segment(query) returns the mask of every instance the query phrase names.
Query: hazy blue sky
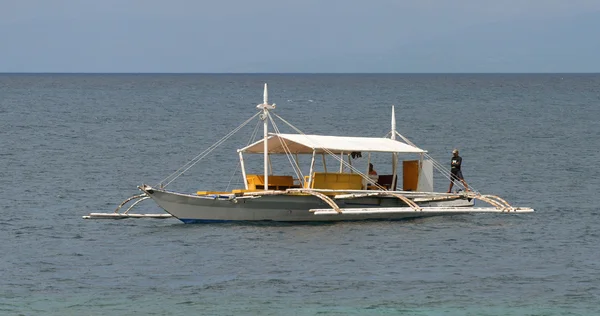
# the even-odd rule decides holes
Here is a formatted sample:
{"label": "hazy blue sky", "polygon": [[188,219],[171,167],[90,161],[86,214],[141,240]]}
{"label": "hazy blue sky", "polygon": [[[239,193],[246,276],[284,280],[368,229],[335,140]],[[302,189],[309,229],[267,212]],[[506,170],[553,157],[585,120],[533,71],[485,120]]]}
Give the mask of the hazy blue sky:
{"label": "hazy blue sky", "polygon": [[0,0],[0,72],[600,72],[600,0],[373,0],[369,1],[343,0],[168,0]]}

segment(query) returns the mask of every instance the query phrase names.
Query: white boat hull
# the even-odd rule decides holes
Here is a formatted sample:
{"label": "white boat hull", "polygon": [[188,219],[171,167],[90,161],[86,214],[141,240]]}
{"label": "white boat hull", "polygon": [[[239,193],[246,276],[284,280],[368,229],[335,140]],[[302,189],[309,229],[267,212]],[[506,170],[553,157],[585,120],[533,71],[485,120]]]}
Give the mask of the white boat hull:
{"label": "white boat hull", "polygon": [[168,213],[185,223],[200,223],[242,221],[312,222],[350,221],[365,220],[396,220],[423,217],[460,214],[492,211],[495,208],[474,208],[474,202],[466,199],[420,203],[422,210],[416,210],[408,206],[398,199],[391,197],[366,197],[336,201],[342,210],[341,214],[333,210],[324,202],[315,196],[305,195],[269,195],[265,196],[232,198],[231,196],[203,196],[189,195],[155,189],[149,189],[144,191],[162,208]]}

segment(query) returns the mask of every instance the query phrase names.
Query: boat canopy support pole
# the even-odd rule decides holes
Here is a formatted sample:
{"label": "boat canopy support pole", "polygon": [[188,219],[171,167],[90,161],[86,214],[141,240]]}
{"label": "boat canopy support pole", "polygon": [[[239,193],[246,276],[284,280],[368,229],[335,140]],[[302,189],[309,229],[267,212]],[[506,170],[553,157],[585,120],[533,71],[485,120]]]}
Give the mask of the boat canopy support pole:
{"label": "boat canopy support pole", "polygon": [[[419,190],[419,186],[422,185],[421,179],[422,171],[424,167],[424,154],[422,153],[420,153],[418,168],[417,185],[417,191]],[[431,187],[433,190],[433,183]],[[430,181],[433,181],[433,177],[432,180]],[[423,174],[424,176],[424,173]]]}
{"label": "boat canopy support pole", "polygon": [[270,155],[268,155],[269,169],[270,170],[269,173],[271,175],[275,174],[273,172],[272,161]]}
{"label": "boat canopy support pole", "polygon": [[243,156],[242,152],[240,150],[239,154],[240,164],[243,180],[245,189],[248,190],[248,183],[246,173]]}
{"label": "boat canopy support pole", "polygon": [[307,186],[307,188],[310,188],[312,186],[313,176],[313,172],[314,168],[315,160],[316,151],[314,150],[313,150],[311,162],[309,174],[309,180]]}
{"label": "boat canopy support pole", "polygon": [[392,156],[392,169],[393,167],[392,176],[392,182],[390,190],[392,191],[396,190],[397,172],[398,159],[398,155],[397,153],[393,153]]}
{"label": "boat canopy support pole", "polygon": [[351,155],[346,156],[348,157],[348,164],[350,168],[350,173],[355,173],[353,172],[354,168],[352,168],[352,164]]}
{"label": "boat canopy support pole", "polygon": [[[397,173],[398,158],[398,154],[394,152],[392,155],[392,187],[390,188],[392,191],[396,189]],[[395,110],[394,105],[392,105],[391,129],[391,139],[394,140],[396,139],[396,129]]]}
{"label": "boat canopy support pole", "polygon": [[370,171],[369,167],[371,163],[371,154],[369,151],[368,155],[367,166],[366,173],[364,174],[368,175],[370,174],[369,171]]}
{"label": "boat canopy support pole", "polygon": [[297,153],[294,154],[295,159],[294,163],[295,163],[297,169],[300,170],[299,161],[299,157]]}
{"label": "boat canopy support pole", "polygon": [[[302,177],[301,169],[299,165],[299,157],[297,153],[294,154],[295,160],[294,162],[296,166],[296,169],[300,171],[300,175],[297,176]],[[304,179],[300,178],[298,180],[300,184],[304,185]]]}
{"label": "boat canopy support pole", "polygon": [[[263,114],[264,125],[263,126],[263,133],[264,143],[263,141],[264,147],[263,146],[264,153],[264,157],[263,161],[264,165],[264,190],[268,190],[268,182],[269,184],[268,177],[269,173],[268,172],[268,144],[267,140],[268,136],[268,123],[267,118],[268,112],[266,108],[265,107]],[[265,94],[266,92],[266,84],[265,86]],[[265,100],[266,98],[266,93],[265,95]],[[265,103],[266,105],[266,100]]]}

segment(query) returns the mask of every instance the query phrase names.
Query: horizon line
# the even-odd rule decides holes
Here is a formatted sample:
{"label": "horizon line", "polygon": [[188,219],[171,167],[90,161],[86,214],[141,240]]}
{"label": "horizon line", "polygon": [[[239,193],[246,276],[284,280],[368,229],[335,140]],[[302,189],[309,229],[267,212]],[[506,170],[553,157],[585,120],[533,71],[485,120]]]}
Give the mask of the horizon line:
{"label": "horizon line", "polygon": [[136,75],[480,75],[507,75],[533,75],[542,74],[546,75],[557,74],[600,74],[600,72],[0,72],[0,75],[38,75],[42,74],[55,75]]}

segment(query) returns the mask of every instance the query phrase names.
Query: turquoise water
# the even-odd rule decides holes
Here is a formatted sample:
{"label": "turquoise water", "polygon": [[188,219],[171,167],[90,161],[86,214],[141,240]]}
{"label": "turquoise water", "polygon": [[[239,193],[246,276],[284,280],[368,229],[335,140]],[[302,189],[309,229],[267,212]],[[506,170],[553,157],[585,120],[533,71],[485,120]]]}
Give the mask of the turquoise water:
{"label": "turquoise water", "polygon": [[[589,315],[600,314],[600,281],[598,217],[600,213],[595,198],[599,187],[600,75],[80,75],[0,75],[0,177],[3,181],[0,260],[0,315],[131,315],[135,314],[204,315]],[[513,204],[534,207],[537,213],[520,215],[486,214],[444,217],[395,222],[367,222],[324,224],[237,224],[185,225],[175,220],[81,220],[89,212],[111,212],[124,199],[137,193],[136,185],[157,183],[255,113],[255,105],[262,102],[262,83],[269,82],[270,101],[277,104],[276,112],[307,133],[383,137],[388,131],[391,105],[395,104],[399,131],[442,163],[449,164],[452,148],[460,147],[465,178],[478,190],[503,196]],[[245,145],[256,123],[251,125],[171,185],[172,189],[190,192],[228,185],[238,162],[235,150]],[[161,212],[149,201],[140,204],[137,212]],[[375,166],[383,170],[390,157],[374,155]],[[447,190],[447,181],[436,177],[436,190]],[[261,159],[248,159],[248,168],[257,167]]]}

